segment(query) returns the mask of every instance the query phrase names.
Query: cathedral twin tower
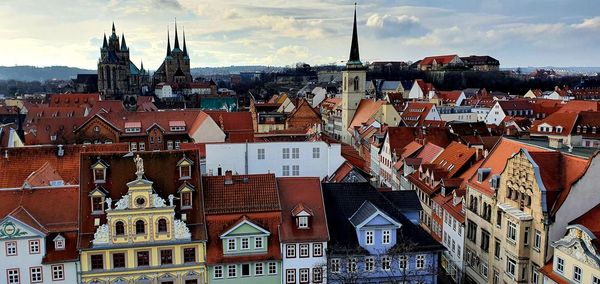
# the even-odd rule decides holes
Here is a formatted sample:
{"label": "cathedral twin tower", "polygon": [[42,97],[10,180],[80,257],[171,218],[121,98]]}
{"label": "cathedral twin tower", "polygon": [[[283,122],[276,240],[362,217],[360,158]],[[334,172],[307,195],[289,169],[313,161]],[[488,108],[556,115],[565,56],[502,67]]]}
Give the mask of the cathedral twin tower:
{"label": "cathedral twin tower", "polygon": [[112,29],[112,33],[108,39],[108,41],[105,33],[98,65],[98,90],[105,99],[121,99],[127,104],[135,104],[137,100],[137,96],[145,94],[149,92],[151,88],[158,84],[163,83],[181,87],[192,82],[192,78],[190,70],[190,59],[188,53],[185,37],[185,32],[183,32],[183,49],[180,48],[177,26],[175,23],[175,37],[173,50],[171,48],[169,31],[167,37],[167,49],[166,56],[163,62],[153,75],[152,81],[150,75],[144,68],[142,62],[139,69],[130,59],[129,50],[123,33],[120,42],[113,22]]}

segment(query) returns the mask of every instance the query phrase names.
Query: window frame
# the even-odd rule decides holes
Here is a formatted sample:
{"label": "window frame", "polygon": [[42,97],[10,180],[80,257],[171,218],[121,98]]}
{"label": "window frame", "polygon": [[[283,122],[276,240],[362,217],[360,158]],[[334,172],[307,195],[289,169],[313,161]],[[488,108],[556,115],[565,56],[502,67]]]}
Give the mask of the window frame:
{"label": "window frame", "polygon": [[313,246],[313,256],[316,257],[322,257],[323,255],[323,245],[320,243],[314,243]]}
{"label": "window frame", "polygon": [[287,284],[295,284],[296,282],[296,269],[286,269],[285,276],[285,280]]}
{"label": "window frame", "polygon": [[[6,242],[5,243],[5,252],[6,256],[18,256],[18,245],[17,241],[8,241]],[[11,249],[14,249],[14,253],[9,253],[10,248]],[[14,247],[9,246],[11,245],[14,245]]]}
{"label": "window frame", "polygon": [[[213,279],[220,279],[224,278],[223,267],[223,265],[217,265],[213,267]],[[217,273],[221,274],[219,275],[221,276],[217,276]]]}
{"label": "window frame", "polygon": [[[55,281],[60,281],[65,279],[64,269],[64,265],[63,264],[59,264],[57,265],[51,265],[52,280]],[[57,277],[57,273],[61,274],[60,275],[60,277]]]}
{"label": "window frame", "polygon": [[237,278],[237,265],[235,264],[231,264],[227,265],[227,278]]}
{"label": "window frame", "polygon": [[[112,252],[111,255],[111,259],[112,269],[123,269],[127,268],[127,253],[125,252],[120,251],[118,252]],[[118,262],[114,260],[116,255],[122,255],[123,257],[123,266],[120,266],[118,267],[114,264]]]}
{"label": "window frame", "polygon": [[269,262],[268,265],[268,275],[276,275],[278,270],[276,262]]}
{"label": "window frame", "polygon": [[[104,254],[91,254],[90,257],[90,270],[94,271],[95,270],[104,270],[105,268]],[[95,264],[94,265],[95,260],[96,262],[99,260],[95,259],[97,260],[93,259],[96,257],[100,257],[101,262],[102,266],[101,268],[94,268]]]}
{"label": "window frame", "polygon": [[[158,250],[159,256],[160,265],[172,265],[173,263],[173,249],[171,248],[162,248]],[[163,264],[163,260],[167,260],[170,262],[164,262]],[[163,252],[169,252],[164,255],[163,256]]]}
{"label": "window frame", "polygon": [[[20,268],[7,268],[6,271],[7,283],[10,284],[18,284],[22,283],[21,281]],[[11,276],[14,277],[16,277],[16,279],[11,280]],[[16,274],[11,275],[11,272],[16,272]]]}
{"label": "window frame", "polygon": [[[41,252],[41,243],[39,239],[34,239],[36,240],[29,240],[28,243],[29,254],[40,254]],[[37,242],[37,251],[35,251],[33,250],[34,246]]]}
{"label": "window frame", "polygon": [[583,272],[582,268],[576,265],[574,265],[573,268],[573,281],[577,283],[581,283],[582,276]]}
{"label": "window frame", "polygon": [[[135,251],[135,260],[136,268],[141,267],[150,267],[152,263],[151,264],[152,259],[151,256],[151,252],[148,250],[138,250],[140,251]],[[144,260],[144,258],[147,258],[147,264],[140,264],[140,259]],[[143,255],[146,254],[146,256]]]}
{"label": "window frame", "polygon": [[365,245],[374,245],[375,232],[372,230],[369,230],[365,231]]}
{"label": "window frame", "polygon": [[[309,283],[310,279],[310,269],[308,268],[301,268],[299,269],[298,278],[300,279],[298,279],[300,283]],[[305,280],[302,278],[306,277],[306,279]]]}
{"label": "window frame", "polygon": [[[43,283],[43,267],[41,266],[35,266],[33,267],[29,267],[30,282],[33,283]],[[34,281],[34,269],[38,269],[40,270],[35,273],[39,274],[40,279],[36,281]]]}
{"label": "window frame", "polygon": [[296,258],[296,244],[286,244],[286,258]]}
{"label": "window frame", "polygon": [[[256,276],[260,276],[264,275],[265,270],[264,269],[264,263],[260,262],[254,264],[254,275]],[[260,273],[259,270],[259,266],[260,268]]]}
{"label": "window frame", "polygon": [[[299,254],[298,252],[299,258],[306,258],[310,257],[310,244],[299,244]],[[303,249],[304,249],[306,253],[303,253]]]}
{"label": "window frame", "polygon": [[[386,230],[382,230],[382,244],[390,244],[391,242],[391,230],[387,229]],[[386,239],[387,237],[387,241]]]}

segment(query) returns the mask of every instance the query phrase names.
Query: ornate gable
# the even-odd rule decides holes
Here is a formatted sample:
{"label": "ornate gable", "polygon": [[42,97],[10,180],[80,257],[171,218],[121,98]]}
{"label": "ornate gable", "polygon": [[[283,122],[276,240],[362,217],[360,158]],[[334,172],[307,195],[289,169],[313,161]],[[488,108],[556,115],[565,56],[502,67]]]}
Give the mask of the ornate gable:
{"label": "ornate gable", "polygon": [[567,227],[568,231],[566,235],[561,239],[555,242],[552,246],[566,254],[596,269],[600,269],[600,254],[593,243],[597,241],[595,235],[586,228],[580,225],[572,225]]}

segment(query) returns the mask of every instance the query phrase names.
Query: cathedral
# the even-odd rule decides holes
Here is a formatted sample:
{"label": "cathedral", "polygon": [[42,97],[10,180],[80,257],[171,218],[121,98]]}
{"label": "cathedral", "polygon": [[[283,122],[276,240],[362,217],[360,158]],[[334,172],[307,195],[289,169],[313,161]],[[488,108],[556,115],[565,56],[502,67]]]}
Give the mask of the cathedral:
{"label": "cathedral", "polygon": [[144,68],[142,62],[139,69],[130,59],[129,47],[128,49],[124,35],[123,33],[120,42],[119,37],[116,33],[114,22],[112,28],[112,33],[108,40],[105,33],[98,65],[98,89],[104,99],[116,99],[123,100],[126,105],[135,105],[137,100],[137,96],[147,92],[149,87],[149,74]]}
{"label": "cathedral", "polygon": [[188,84],[192,82],[192,78],[190,68],[190,59],[188,53],[185,37],[185,31],[183,31],[183,51],[180,47],[177,28],[177,24],[175,22],[175,36],[173,49],[171,49],[169,30],[167,36],[167,44],[166,57],[161,65],[154,74],[153,78],[154,84],[165,83],[170,85],[175,84]]}

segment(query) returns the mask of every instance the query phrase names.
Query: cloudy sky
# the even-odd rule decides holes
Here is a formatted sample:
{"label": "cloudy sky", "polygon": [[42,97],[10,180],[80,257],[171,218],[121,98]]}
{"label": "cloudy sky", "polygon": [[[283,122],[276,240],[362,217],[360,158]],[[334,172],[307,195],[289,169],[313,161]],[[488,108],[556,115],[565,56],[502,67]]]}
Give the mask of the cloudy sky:
{"label": "cloudy sky", "polygon": [[[0,6],[0,65],[34,65],[38,66],[63,65],[95,69],[104,32],[110,33],[111,23],[115,22],[118,35],[124,31],[133,62],[144,61],[145,68],[155,70],[165,56],[167,27],[173,35],[173,22],[176,17],[181,32],[184,26],[193,67],[241,65],[289,65],[302,61],[313,64],[339,63],[348,58],[352,19],[353,1],[339,0],[258,0],[64,0],[1,0]],[[414,61],[428,55],[455,54],[463,55],[488,54],[500,60],[503,66],[600,66],[600,0],[363,0],[358,3],[359,37],[362,61],[389,60]]]}

